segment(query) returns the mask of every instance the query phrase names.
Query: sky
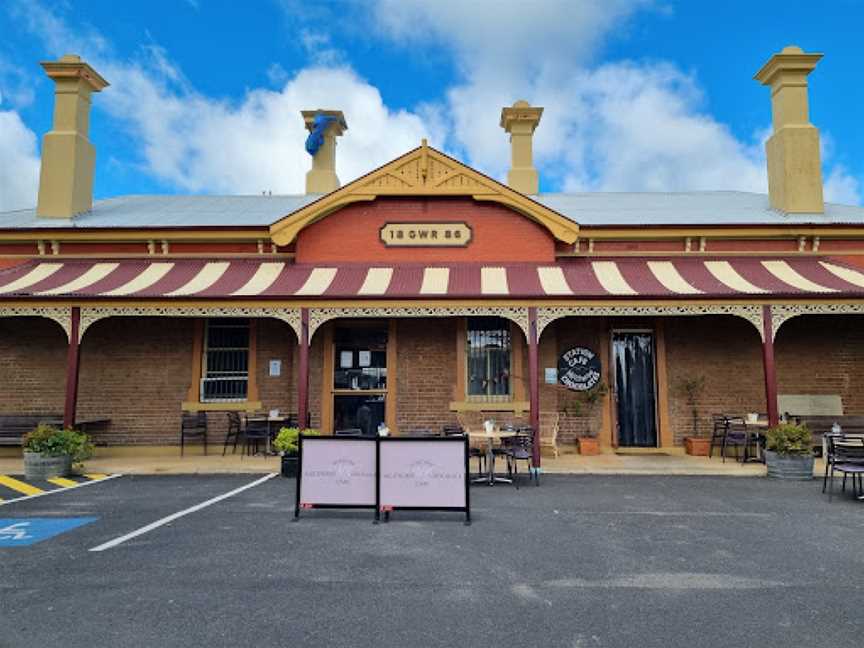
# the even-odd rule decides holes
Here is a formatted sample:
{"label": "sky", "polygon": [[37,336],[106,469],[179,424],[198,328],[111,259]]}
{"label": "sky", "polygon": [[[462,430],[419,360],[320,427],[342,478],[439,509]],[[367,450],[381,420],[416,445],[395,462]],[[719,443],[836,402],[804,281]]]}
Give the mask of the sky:
{"label": "sky", "polygon": [[864,199],[864,133],[859,116],[864,97],[860,28],[864,21],[864,0],[801,1],[527,0],[318,0],[152,0],[148,2],[3,0],[0,4],[0,211],[35,206],[38,183],[40,141],[51,127],[54,87],[37,63],[69,53],[80,54],[112,84],[93,98],[90,138],[96,149],[95,198],[132,194],[302,194],[310,159],[303,147],[306,134],[299,111],[318,108],[343,110],[349,127],[337,147],[337,172],[343,184],[417,146],[422,140],[503,181],[509,162],[508,136],[499,128],[500,108],[522,98],[545,109],[533,143],[543,192],[737,190],[767,192],[763,142],[771,133],[770,92],[752,77],[771,55],[790,43],[826,55],[810,77],[811,121],[820,129],[826,200],[859,205]]}

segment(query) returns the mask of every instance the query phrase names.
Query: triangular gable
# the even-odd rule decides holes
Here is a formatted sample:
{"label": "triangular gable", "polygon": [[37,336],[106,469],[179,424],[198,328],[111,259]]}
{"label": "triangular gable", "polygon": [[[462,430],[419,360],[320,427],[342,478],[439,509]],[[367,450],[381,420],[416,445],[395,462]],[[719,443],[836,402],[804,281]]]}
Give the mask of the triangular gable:
{"label": "triangular gable", "polygon": [[506,205],[543,226],[558,240],[565,243],[574,243],[578,237],[579,228],[576,223],[547,207],[427,145],[424,139],[421,146],[277,221],[270,226],[271,239],[278,245],[286,245],[294,241],[300,230],[340,208],[357,201],[371,201],[380,196],[469,196],[476,200],[491,201]]}

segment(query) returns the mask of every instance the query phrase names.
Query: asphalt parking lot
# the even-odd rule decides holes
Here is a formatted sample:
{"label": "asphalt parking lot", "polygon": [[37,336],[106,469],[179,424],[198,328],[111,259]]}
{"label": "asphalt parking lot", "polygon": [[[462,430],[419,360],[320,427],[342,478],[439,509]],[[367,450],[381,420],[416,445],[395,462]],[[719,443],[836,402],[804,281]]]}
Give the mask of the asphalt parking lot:
{"label": "asphalt parking lot", "polygon": [[410,647],[469,645],[569,646],[859,646],[864,626],[861,621],[863,503],[842,496],[829,505],[818,483],[781,483],[751,478],[546,476],[540,487],[477,486],[472,489],[472,526],[464,526],[458,513],[397,512],[388,524],[373,525],[371,512],[308,511],[293,524],[294,482],[275,477],[100,551],[91,551],[167,517],[259,480],[255,475],[126,477],[0,507],[0,528],[11,520],[80,518],[88,521],[34,544],[0,547],[0,646],[259,646]]}

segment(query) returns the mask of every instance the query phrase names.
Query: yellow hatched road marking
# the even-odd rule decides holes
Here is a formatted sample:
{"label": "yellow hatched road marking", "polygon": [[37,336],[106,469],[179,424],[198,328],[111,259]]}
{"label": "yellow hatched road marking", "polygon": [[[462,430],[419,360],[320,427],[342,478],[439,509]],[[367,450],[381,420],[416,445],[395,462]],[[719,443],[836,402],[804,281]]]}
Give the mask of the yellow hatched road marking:
{"label": "yellow hatched road marking", "polygon": [[100,480],[105,478],[109,475],[106,474],[98,473],[90,473],[82,475],[85,477],[92,480]]}
{"label": "yellow hatched road marking", "polygon": [[68,479],[60,477],[54,478],[48,478],[46,481],[62,487],[70,487],[77,486],[78,482]]}
{"label": "yellow hatched road marking", "polygon": [[11,489],[27,495],[32,495],[44,493],[44,490],[13,478],[6,475],[0,475],[0,485],[5,486]]}

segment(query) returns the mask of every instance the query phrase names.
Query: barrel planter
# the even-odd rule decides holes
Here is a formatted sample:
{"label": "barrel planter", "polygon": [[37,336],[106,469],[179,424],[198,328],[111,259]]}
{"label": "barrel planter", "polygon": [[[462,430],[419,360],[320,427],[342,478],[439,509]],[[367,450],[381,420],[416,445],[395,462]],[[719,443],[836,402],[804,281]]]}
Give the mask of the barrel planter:
{"label": "barrel planter", "polygon": [[814,459],[814,455],[782,455],[775,452],[766,450],[765,455],[767,467],[767,476],[771,478],[789,480],[813,480]]}
{"label": "barrel planter", "polygon": [[296,478],[298,467],[298,458],[296,455],[292,456],[283,455],[281,458],[281,474],[283,477]]}
{"label": "barrel planter", "polygon": [[69,455],[51,456],[40,453],[24,452],[24,467],[25,477],[29,480],[42,480],[50,478],[68,476],[71,472],[72,461]]}

